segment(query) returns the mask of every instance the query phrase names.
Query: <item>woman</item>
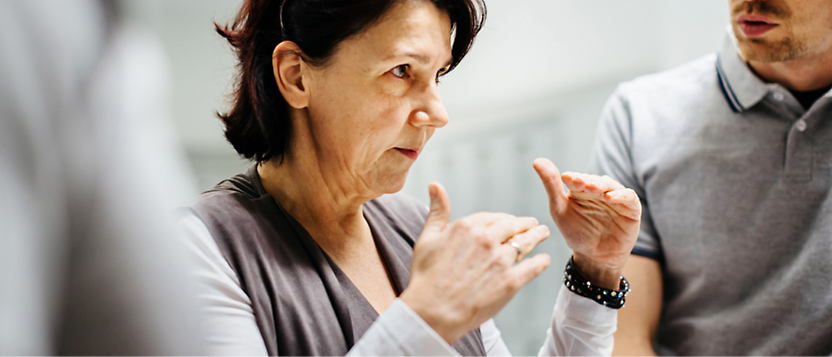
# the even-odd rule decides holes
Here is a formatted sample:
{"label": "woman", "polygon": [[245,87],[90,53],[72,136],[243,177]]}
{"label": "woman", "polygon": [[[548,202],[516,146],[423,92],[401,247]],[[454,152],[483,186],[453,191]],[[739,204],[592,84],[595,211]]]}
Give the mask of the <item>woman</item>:
{"label": "woman", "polygon": [[[550,232],[533,218],[481,212],[448,224],[450,210],[447,194],[439,184],[430,184],[431,211],[414,199],[392,194],[402,189],[409,169],[435,130],[449,121],[437,90],[438,78],[457,66],[470,47],[485,18],[484,3],[472,0],[368,0],[346,1],[300,0],[275,1],[247,0],[232,26],[217,29],[237,49],[241,73],[231,112],[222,116],[228,140],[240,154],[257,162],[249,171],[223,182],[193,203],[182,224],[203,267],[200,273],[206,305],[206,340],[211,353],[234,354],[336,355],[341,354],[421,355],[459,353],[465,355],[508,354],[491,319],[524,285],[549,265],[546,254],[523,259]],[[549,161],[535,163],[551,197],[553,215],[574,249],[576,262],[594,283],[620,289],[620,268],[633,245],[638,226],[638,202],[634,194],[610,180],[590,176],[564,175],[571,196],[564,194],[559,173]],[[615,311],[567,292],[559,300],[543,354],[610,352]],[[603,342],[600,347],[585,343],[593,337],[565,327],[562,316],[579,308],[606,319],[607,324],[595,324]]]}

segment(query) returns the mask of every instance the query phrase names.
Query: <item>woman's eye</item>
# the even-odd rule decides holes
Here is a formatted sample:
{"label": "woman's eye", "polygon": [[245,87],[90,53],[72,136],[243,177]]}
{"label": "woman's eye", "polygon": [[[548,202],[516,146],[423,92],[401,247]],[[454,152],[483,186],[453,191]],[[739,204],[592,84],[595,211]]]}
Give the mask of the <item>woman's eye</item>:
{"label": "woman's eye", "polygon": [[407,65],[399,65],[391,70],[391,73],[395,76],[399,78],[403,78],[406,76],[407,72]]}

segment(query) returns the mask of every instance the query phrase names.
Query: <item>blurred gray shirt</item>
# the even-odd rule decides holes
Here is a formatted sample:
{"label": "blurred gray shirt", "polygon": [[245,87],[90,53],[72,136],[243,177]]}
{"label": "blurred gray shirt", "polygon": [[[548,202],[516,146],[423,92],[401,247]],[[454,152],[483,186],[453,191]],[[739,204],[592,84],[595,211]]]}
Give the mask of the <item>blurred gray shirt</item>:
{"label": "blurred gray shirt", "polygon": [[39,354],[197,354],[193,324],[199,324],[190,312],[192,303],[184,273],[188,263],[181,244],[175,238],[169,212],[193,193],[181,148],[177,144],[166,109],[167,72],[159,44],[140,32],[118,23],[113,3],[80,0],[68,1],[25,1],[0,1],[0,355]]}
{"label": "blurred gray shirt", "polygon": [[807,355],[832,354],[832,142],[832,93],[827,93],[806,110],[785,87],[760,80],[740,57],[729,29],[721,51],[677,68],[620,85],[603,110],[592,171],[608,175],[637,191],[643,203],[642,227],[634,253],[661,261],[664,279],[664,304],[656,339],[657,353],[696,355]]}

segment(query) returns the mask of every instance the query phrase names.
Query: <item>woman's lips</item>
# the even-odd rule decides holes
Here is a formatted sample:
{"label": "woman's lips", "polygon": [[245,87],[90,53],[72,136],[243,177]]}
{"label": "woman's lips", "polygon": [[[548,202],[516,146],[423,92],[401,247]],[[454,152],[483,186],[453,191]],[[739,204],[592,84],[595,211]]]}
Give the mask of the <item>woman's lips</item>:
{"label": "woman's lips", "polygon": [[419,154],[418,150],[416,149],[396,148],[395,149],[412,160],[416,160]]}
{"label": "woman's lips", "polygon": [[746,14],[739,17],[738,22],[740,28],[746,36],[751,37],[761,36],[778,25],[769,19],[759,15],[750,15]]}

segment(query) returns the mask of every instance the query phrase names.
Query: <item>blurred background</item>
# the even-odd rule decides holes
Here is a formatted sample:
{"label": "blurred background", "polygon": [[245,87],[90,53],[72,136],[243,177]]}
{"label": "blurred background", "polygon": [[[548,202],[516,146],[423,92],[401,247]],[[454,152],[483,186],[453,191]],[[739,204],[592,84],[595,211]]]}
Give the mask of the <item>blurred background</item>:
{"label": "blurred background", "polygon": [[[550,157],[562,171],[586,171],[598,117],[604,102],[619,82],[673,67],[716,51],[728,22],[727,0],[581,0],[487,0],[489,18],[472,51],[457,69],[443,79],[440,89],[451,119],[449,125],[438,131],[414,166],[404,191],[428,203],[427,182],[434,180],[442,182],[449,191],[455,219],[479,211],[499,211],[534,216],[552,228],[545,192],[530,164],[537,157]],[[224,138],[216,112],[226,110],[236,62],[226,42],[214,32],[212,21],[224,23],[230,20],[241,2],[237,0],[124,0],[124,7],[131,22],[152,32],[162,41],[172,73],[172,115],[200,191],[209,189],[219,181],[246,169],[251,163],[239,158]],[[495,319],[510,350],[517,355],[535,355],[544,338],[561,280],[560,271],[571,253],[557,233],[536,249],[552,255],[552,267],[525,288]]]}

